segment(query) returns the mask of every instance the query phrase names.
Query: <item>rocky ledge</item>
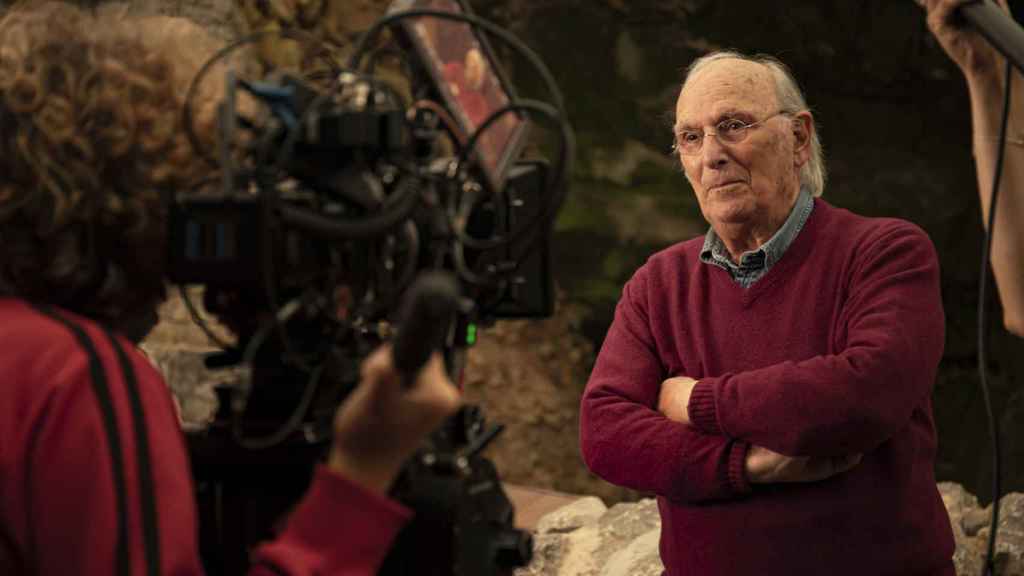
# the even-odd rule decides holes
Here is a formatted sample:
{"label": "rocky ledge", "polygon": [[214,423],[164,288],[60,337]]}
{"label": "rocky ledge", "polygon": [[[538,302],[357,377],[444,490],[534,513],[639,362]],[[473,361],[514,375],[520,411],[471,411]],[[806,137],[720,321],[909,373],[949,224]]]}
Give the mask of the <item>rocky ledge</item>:
{"label": "rocky ledge", "polygon": [[[656,502],[648,498],[635,503],[618,504],[608,508],[597,497],[583,497],[543,517],[537,525],[534,544],[534,559],[530,566],[516,571],[515,576],[660,576],[663,570],[658,551],[660,524]],[[938,485],[950,517],[957,543],[954,559],[958,576],[977,576],[981,574],[989,530],[991,507],[981,508],[976,497],[967,492],[960,484],[945,482]],[[997,573],[1003,576],[1024,576],[1024,493],[1011,493],[1002,498],[997,547]]]}

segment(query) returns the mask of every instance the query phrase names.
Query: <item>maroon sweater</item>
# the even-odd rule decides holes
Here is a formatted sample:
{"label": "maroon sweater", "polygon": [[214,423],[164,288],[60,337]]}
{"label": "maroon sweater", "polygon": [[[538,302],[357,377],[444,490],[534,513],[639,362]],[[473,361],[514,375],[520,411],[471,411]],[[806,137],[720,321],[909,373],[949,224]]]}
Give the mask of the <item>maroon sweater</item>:
{"label": "maroon sweater", "polygon": [[[627,284],[582,399],[581,442],[586,465],[607,481],[657,495],[662,519],[661,555],[669,575],[762,576],[807,574],[854,575],[952,575],[953,533],[933,476],[936,441],[930,396],[945,337],[936,254],[927,236],[913,224],[893,219],[867,219],[817,200],[809,221],[779,262],[748,290],[735,284],[724,269],[700,263],[701,237],[677,244],[651,257]],[[816,483],[749,485],[744,474],[744,458],[752,443],[791,456],[833,456],[863,452],[863,461],[850,471]],[[676,375],[698,379],[689,403],[691,426],[670,421],[656,410],[661,381]]]}
{"label": "maroon sweater", "polygon": [[[0,470],[0,574],[11,576],[34,575],[115,576],[118,507],[111,453],[103,425],[101,410],[92,388],[87,356],[67,328],[16,300],[0,299]],[[308,493],[292,514],[280,538],[259,548],[255,559],[268,565],[254,568],[251,574],[361,576],[375,574],[395,534],[408,518],[409,511],[321,467]],[[161,575],[180,576],[201,575],[196,537],[196,509],[186,450],[171,399],[161,376],[136,349],[121,339],[137,377],[152,464]],[[96,344],[98,355],[108,374],[110,395],[122,444],[127,508],[127,543],[132,574],[145,574],[139,473],[128,392],[118,369],[115,353],[96,323],[61,311],[81,324]]]}

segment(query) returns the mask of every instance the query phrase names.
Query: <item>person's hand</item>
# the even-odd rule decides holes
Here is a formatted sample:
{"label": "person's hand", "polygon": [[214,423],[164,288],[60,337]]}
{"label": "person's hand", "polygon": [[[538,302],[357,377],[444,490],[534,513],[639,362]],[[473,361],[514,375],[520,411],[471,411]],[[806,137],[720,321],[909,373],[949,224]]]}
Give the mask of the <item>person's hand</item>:
{"label": "person's hand", "polygon": [[373,490],[383,493],[388,489],[404,463],[420,446],[423,439],[459,408],[461,401],[460,394],[447,375],[440,355],[436,352],[421,370],[415,383],[408,389],[402,388],[400,376],[393,363],[390,346],[383,346],[368,357],[363,363],[360,383],[337,410],[334,423],[334,438],[327,464],[329,468]]}
{"label": "person's hand", "polygon": [[697,381],[689,377],[681,376],[667,379],[662,383],[659,393],[658,410],[669,419],[680,423],[689,424],[688,405],[691,393]]}
{"label": "person's hand", "polygon": [[809,482],[819,481],[850,470],[861,461],[862,455],[858,454],[828,458],[794,457],[785,456],[762,447],[751,445],[748,451],[745,462],[745,469],[748,481],[752,483]]}
{"label": "person's hand", "polygon": [[[1002,73],[1001,64],[1002,59],[994,48],[974,29],[957,23],[954,18],[954,10],[959,6],[967,3],[971,0],[917,0],[927,11],[927,20],[928,26],[946,52],[961,69],[969,81],[984,78],[999,78]],[[1006,0],[997,0],[998,4],[1005,10],[1009,11]]]}

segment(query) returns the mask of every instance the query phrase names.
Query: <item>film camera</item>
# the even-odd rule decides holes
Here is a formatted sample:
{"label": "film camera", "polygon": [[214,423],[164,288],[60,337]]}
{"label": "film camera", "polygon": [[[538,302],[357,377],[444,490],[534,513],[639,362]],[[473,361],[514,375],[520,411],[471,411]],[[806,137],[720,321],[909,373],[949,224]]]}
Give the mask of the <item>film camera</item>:
{"label": "film camera", "polygon": [[[269,535],[274,523],[303,493],[313,466],[329,442],[334,410],[357,383],[359,362],[380,343],[394,340],[397,363],[413,371],[437,348],[443,352],[453,380],[460,383],[466,350],[475,342],[477,327],[499,318],[545,316],[552,312],[554,295],[547,247],[552,223],[566,193],[574,145],[557,88],[540,60],[510,33],[472,15],[456,0],[403,0],[361,37],[346,67],[332,68],[322,82],[274,73],[256,82],[226,72],[224,96],[219,104],[217,150],[203,150],[193,132],[191,103],[185,106],[186,125],[196,145],[218,169],[219,179],[200,191],[180,191],[169,201],[171,278],[180,285],[204,285],[204,304],[234,330],[239,341],[207,359],[209,367],[242,366],[247,375],[236,385],[219,389],[220,409],[212,425],[188,436],[200,502],[202,554],[210,574],[244,573],[247,548]],[[513,528],[513,510],[492,464],[480,454],[502,430],[486,421],[478,407],[466,407],[434,434],[406,467],[392,493],[416,511],[416,519],[400,537],[381,574],[499,574],[530,561],[530,535]],[[489,33],[533,65],[548,88],[553,104],[517,97],[480,30]],[[520,159],[527,132],[540,118],[553,128],[559,147],[554,162]],[[408,95],[375,77],[370,68],[385,49],[404,63]],[[377,40],[384,29],[393,31],[393,41],[383,48]]]}

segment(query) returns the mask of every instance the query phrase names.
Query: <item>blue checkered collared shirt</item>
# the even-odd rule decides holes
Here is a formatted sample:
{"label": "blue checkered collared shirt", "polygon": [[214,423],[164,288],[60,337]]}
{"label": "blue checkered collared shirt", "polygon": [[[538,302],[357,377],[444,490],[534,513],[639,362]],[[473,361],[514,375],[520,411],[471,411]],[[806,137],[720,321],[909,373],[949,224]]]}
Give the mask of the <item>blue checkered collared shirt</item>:
{"label": "blue checkered collared shirt", "polygon": [[733,262],[724,243],[711,227],[708,231],[700,255],[700,260],[704,263],[719,266],[728,272],[733,279],[744,288],[748,288],[767,273],[774,264],[778,262],[804,226],[814,207],[813,199],[806,189],[802,189],[788,218],[775,234],[764,244],[757,249],[743,253],[739,260],[739,265]]}

